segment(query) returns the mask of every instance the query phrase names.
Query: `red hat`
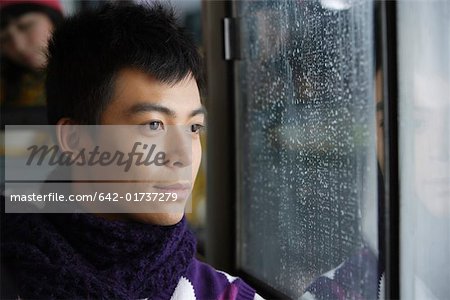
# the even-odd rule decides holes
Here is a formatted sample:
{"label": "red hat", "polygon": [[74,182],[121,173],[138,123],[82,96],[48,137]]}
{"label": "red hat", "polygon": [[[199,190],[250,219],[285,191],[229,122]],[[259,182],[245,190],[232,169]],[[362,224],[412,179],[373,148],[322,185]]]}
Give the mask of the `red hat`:
{"label": "red hat", "polygon": [[3,9],[10,6],[22,4],[33,4],[37,5],[46,6],[55,10],[61,13],[63,12],[61,4],[59,0],[0,0],[0,9]]}

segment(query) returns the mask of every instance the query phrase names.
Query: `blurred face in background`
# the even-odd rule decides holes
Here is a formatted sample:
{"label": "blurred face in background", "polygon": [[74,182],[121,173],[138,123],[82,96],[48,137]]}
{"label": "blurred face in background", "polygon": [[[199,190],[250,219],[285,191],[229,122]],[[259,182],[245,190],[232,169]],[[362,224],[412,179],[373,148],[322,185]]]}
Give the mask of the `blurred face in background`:
{"label": "blurred face in background", "polygon": [[6,27],[1,30],[0,35],[0,47],[2,55],[19,65],[36,70],[45,67],[46,63],[46,49],[54,27],[52,22],[46,14],[38,12],[29,12],[11,20]]}
{"label": "blurred face in background", "polygon": [[449,146],[450,140],[450,122],[448,115],[450,108],[450,100],[447,95],[450,95],[450,84],[440,77],[434,76],[425,77],[417,74],[414,79],[415,95],[414,103],[415,123],[414,149],[416,170],[415,173],[415,185],[418,198],[432,214],[436,216],[450,216],[450,150]]}

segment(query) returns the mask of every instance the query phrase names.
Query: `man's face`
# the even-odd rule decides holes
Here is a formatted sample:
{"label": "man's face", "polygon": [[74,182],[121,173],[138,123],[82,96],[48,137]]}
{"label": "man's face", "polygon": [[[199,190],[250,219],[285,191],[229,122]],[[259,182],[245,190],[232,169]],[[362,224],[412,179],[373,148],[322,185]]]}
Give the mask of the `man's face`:
{"label": "man's face", "polygon": [[[129,192],[158,193],[177,192],[179,198],[187,198],[190,194],[198,171],[201,159],[201,149],[199,129],[204,123],[204,113],[195,79],[189,78],[172,85],[164,84],[157,81],[152,77],[142,72],[131,69],[124,69],[119,74],[116,80],[113,98],[102,114],[100,120],[100,125],[134,125],[132,126],[102,126],[116,128],[142,128],[129,134],[122,134],[118,132],[98,137],[102,145],[107,145],[113,151],[119,150],[125,153],[129,152],[133,143],[137,141],[149,144],[155,144],[157,151],[163,151],[169,163],[159,166],[133,166],[126,175],[128,180],[147,181],[144,185],[132,185],[136,183],[119,183],[123,187],[116,187]],[[182,199],[182,207],[175,212],[141,213],[129,213],[128,217],[141,222],[162,225],[171,225],[180,221],[183,215],[186,201]]]}

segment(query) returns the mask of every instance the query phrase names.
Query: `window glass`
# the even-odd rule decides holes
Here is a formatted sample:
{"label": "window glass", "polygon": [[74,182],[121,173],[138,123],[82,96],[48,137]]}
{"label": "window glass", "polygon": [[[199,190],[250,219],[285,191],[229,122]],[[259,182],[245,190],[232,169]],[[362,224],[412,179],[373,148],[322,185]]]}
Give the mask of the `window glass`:
{"label": "window glass", "polygon": [[401,295],[403,299],[448,299],[450,292],[450,221],[450,3],[446,1],[403,1],[398,2],[398,35],[400,142],[401,222]]}
{"label": "window glass", "polygon": [[237,63],[238,102],[237,107],[238,120],[239,220],[239,264],[243,270],[289,296],[297,298],[305,292],[327,295],[332,292],[320,275],[328,272],[328,277],[334,277],[338,266],[347,268],[334,278],[347,292],[372,298],[376,293],[378,278],[377,255],[378,251],[377,214],[377,177],[375,117],[373,34],[373,3],[369,1],[324,0],[320,1],[240,1],[235,4],[240,26],[241,59]]}

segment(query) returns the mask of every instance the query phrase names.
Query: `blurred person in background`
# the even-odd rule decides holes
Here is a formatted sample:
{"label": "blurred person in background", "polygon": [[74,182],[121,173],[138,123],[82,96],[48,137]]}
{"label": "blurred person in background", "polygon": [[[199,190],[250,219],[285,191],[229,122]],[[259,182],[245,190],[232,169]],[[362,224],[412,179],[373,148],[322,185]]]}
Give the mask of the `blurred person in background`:
{"label": "blurred person in background", "polygon": [[1,59],[0,102],[3,107],[33,107],[45,105],[45,69],[47,62],[47,56],[46,51],[48,42],[55,28],[63,19],[62,7],[59,0],[0,0],[0,43]]}

